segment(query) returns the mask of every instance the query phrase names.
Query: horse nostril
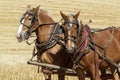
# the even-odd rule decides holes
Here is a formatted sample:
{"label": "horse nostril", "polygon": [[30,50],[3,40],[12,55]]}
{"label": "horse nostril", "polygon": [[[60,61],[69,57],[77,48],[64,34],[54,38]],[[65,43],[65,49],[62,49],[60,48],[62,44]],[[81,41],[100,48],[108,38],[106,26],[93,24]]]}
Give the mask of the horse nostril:
{"label": "horse nostril", "polygon": [[24,36],[27,40],[29,37],[29,33],[27,32],[26,31]]}
{"label": "horse nostril", "polygon": [[21,35],[18,35],[17,33],[16,37],[19,43],[20,42],[23,41],[21,39]]}
{"label": "horse nostril", "polygon": [[17,39],[20,38],[20,34],[17,34],[16,37]]}
{"label": "horse nostril", "polygon": [[74,47],[67,47],[66,45],[65,49],[66,47],[66,52],[70,53],[74,53],[75,49]]}

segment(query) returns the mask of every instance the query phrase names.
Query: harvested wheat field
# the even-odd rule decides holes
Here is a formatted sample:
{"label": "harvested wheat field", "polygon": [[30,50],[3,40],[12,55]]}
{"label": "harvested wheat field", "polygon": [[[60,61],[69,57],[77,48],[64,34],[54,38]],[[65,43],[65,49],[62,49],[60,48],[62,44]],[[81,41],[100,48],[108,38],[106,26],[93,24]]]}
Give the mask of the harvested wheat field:
{"label": "harvested wheat field", "polygon": [[[31,56],[33,48],[34,45],[28,46],[25,42],[19,43],[18,43],[16,38],[15,37],[19,25],[19,21],[23,14],[24,13],[25,13],[27,5],[29,4],[33,7],[35,7],[41,4],[41,8],[47,10],[51,16],[52,16],[55,21],[59,21],[61,19],[60,12],[61,11],[66,14],[73,13],[73,14],[79,12],[77,11],[81,11],[79,18],[84,22],[82,23],[88,23],[89,20],[92,20],[92,23],[89,25],[93,28],[103,28],[113,26],[119,27],[120,25],[120,0],[1,0],[0,3],[0,80],[44,80],[43,74],[41,73],[37,73],[37,67],[35,66],[27,65],[27,61]],[[74,77],[66,76],[66,80],[77,80],[77,77]],[[57,80],[57,76],[56,75],[52,75],[52,80]]]}

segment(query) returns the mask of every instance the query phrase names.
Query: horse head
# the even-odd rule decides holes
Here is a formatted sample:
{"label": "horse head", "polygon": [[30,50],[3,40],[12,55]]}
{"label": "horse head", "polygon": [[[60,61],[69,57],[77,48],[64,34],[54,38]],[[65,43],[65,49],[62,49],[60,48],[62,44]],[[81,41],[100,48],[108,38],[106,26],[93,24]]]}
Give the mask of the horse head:
{"label": "horse head", "polygon": [[58,32],[59,28],[59,24],[54,21],[49,15],[47,11],[39,8],[40,6],[35,7],[37,8],[33,8],[31,9],[30,5],[29,7],[28,5],[27,10],[23,16],[20,21],[21,24],[19,28],[18,29],[17,35],[16,36],[19,42],[29,39],[30,35],[34,32],[36,33],[37,38],[37,42],[42,45],[43,44],[47,42],[54,42],[56,41],[52,39],[55,39],[53,38],[57,36],[59,31]]}
{"label": "horse head", "polygon": [[73,53],[75,51],[76,47],[77,43],[76,45],[79,35],[80,29],[80,27],[81,29],[80,24],[78,20],[79,14],[81,12],[76,13],[78,14],[73,15],[69,15],[67,16],[61,12],[60,12],[63,19],[64,19],[63,26],[65,37],[65,45],[68,53]]}
{"label": "horse head", "polygon": [[38,12],[40,5],[35,8],[31,8],[31,7],[29,4],[27,7],[27,10],[23,15],[20,20],[20,25],[18,29],[17,34],[16,36],[19,42],[21,42],[25,40],[29,39],[29,37],[32,33],[33,32],[36,30],[39,24],[38,21]]}

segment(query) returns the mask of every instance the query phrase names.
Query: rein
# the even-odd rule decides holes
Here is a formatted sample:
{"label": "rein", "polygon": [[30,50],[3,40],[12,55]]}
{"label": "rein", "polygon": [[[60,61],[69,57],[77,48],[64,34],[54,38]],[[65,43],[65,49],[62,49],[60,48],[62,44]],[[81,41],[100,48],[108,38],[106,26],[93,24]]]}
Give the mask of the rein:
{"label": "rein", "polygon": [[[38,52],[36,54],[34,51],[33,55],[34,54],[32,58],[37,55],[41,55],[42,53],[43,52],[49,49],[50,48],[51,48],[57,44],[57,43],[63,46],[64,47],[63,41],[62,43],[60,40],[64,41],[63,40],[63,38],[58,36],[60,35],[58,34],[60,34],[58,30],[59,30],[60,27],[58,23],[55,24],[54,22],[54,27],[52,29],[51,33],[49,34],[50,36],[47,41],[43,42],[44,43],[39,43],[37,39],[36,38],[36,43],[35,44]],[[47,25],[51,25],[53,24],[49,24]],[[43,24],[46,25],[48,24]],[[43,26],[43,25],[42,24],[42,26]]]}
{"label": "rein", "polygon": [[79,46],[77,47],[75,52],[72,54],[74,55],[73,58],[73,63],[75,64],[80,60],[81,60],[82,57],[87,54],[90,48],[88,46],[89,42],[89,38],[90,30],[88,26],[84,25],[83,28],[83,32],[82,30],[83,34],[82,32],[83,36],[82,40],[80,44],[81,45],[77,45]]}
{"label": "rein", "polygon": [[41,47],[41,46],[49,44],[49,42],[53,39],[54,35],[55,34],[58,27],[58,24],[55,24],[52,31],[50,32],[52,32],[50,36],[47,41],[46,41],[42,43],[38,43],[38,46]]}
{"label": "rein", "polygon": [[[48,23],[48,24],[40,24],[39,27],[37,29],[39,28],[40,26],[45,26],[45,25],[54,25],[50,34],[47,34],[47,35],[50,35],[50,36],[47,41],[44,42],[42,43],[37,43],[36,45],[38,46],[41,47],[41,46],[49,45],[53,41],[57,43],[56,41],[58,41],[59,42],[58,37],[60,40],[64,40],[61,37],[58,36],[60,33],[59,33],[60,25],[59,25],[60,21],[62,21],[62,19],[57,23],[54,22],[54,23]],[[46,34],[42,34],[42,35],[46,35]],[[39,34],[38,36],[40,36]],[[60,44],[63,45],[63,44]],[[61,42],[61,43],[63,43]]]}
{"label": "rein", "polygon": [[84,51],[85,47],[86,48],[88,44],[89,39],[88,41],[89,37],[89,31],[87,31],[87,27],[84,27],[84,33],[83,31],[84,35],[82,39],[82,41],[78,47],[75,53],[81,52]]}
{"label": "rein", "polygon": [[[81,55],[80,55],[81,57],[79,57],[80,58],[74,61],[74,63],[77,63],[83,56],[85,54],[84,52],[85,52],[86,49],[88,50],[87,48],[92,46],[91,45],[94,45],[94,49],[96,45],[98,47],[101,48],[102,50],[104,50],[104,56],[106,56],[106,49],[109,47],[111,41],[112,41],[112,38],[113,38],[113,33],[114,33],[114,27],[108,28],[102,30],[100,29],[100,31],[107,30],[112,28],[111,36],[110,36],[109,41],[107,42],[106,46],[102,46],[94,42],[91,36],[91,31],[88,25],[83,26],[85,29],[84,29],[84,36],[83,36],[84,38],[82,38],[82,41],[78,47],[78,48],[76,48],[76,51],[74,53],[75,54],[75,59],[77,56],[76,56],[77,53],[79,53],[80,51]],[[87,50],[86,52],[88,52]],[[82,55],[82,54],[84,54]],[[82,56],[81,55],[82,55]]]}
{"label": "rein", "polygon": [[[32,31],[28,30],[31,32],[34,32],[39,29],[39,27],[47,25],[56,25],[58,23],[50,23],[46,24],[40,24],[36,27],[37,28]],[[36,38],[33,42],[29,43],[27,39],[26,42],[29,46],[30,45],[33,44],[36,40]],[[59,33],[56,33],[52,34],[47,34],[48,35],[52,35],[57,34]],[[46,34],[43,34],[43,36],[46,35]],[[34,37],[36,36],[32,36],[30,37]],[[39,34],[39,36],[40,36],[40,35]]]}
{"label": "rein", "polygon": [[[73,58],[74,65],[75,64],[82,58],[82,57],[88,53],[90,49],[94,50],[96,56],[97,53],[99,57],[109,63],[117,68],[120,68],[120,65],[119,65],[113,61],[112,61],[108,58],[106,56],[106,50],[109,46],[111,41],[112,41],[115,27],[109,27],[111,28],[104,29],[101,31],[105,30],[112,29],[111,35],[108,42],[107,43],[105,47],[104,47],[100,45],[95,43],[92,38],[90,33],[88,37],[89,37],[89,43],[88,44],[81,54],[75,54]],[[96,49],[95,46],[96,46],[102,49],[103,51],[104,49],[104,55],[103,55],[99,52],[100,51]],[[96,57],[93,58],[96,59]],[[84,42],[84,41],[83,40],[83,42]],[[81,41],[81,43],[82,43],[82,42]],[[78,49],[78,51],[79,51],[79,50]],[[95,61],[96,61],[96,60],[95,59]],[[95,62],[95,64],[96,64],[96,63]],[[76,67],[77,66],[75,66],[75,67]]]}

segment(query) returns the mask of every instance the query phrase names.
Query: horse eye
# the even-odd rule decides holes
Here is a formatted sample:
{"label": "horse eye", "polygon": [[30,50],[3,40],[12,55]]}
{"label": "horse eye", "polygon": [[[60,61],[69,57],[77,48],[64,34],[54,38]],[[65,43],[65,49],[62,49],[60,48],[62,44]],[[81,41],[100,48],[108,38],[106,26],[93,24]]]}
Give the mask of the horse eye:
{"label": "horse eye", "polygon": [[28,20],[32,20],[32,18],[28,18]]}
{"label": "horse eye", "polygon": [[77,26],[74,26],[74,29],[77,29]]}

